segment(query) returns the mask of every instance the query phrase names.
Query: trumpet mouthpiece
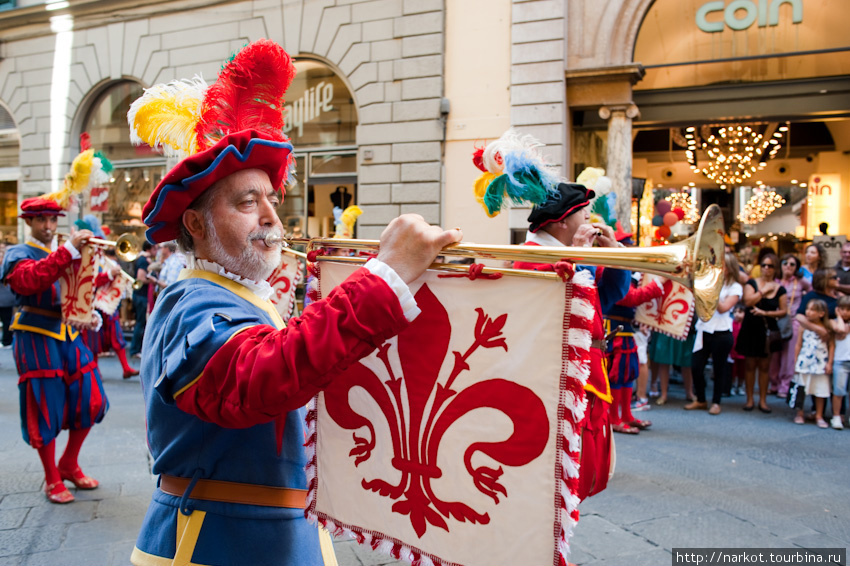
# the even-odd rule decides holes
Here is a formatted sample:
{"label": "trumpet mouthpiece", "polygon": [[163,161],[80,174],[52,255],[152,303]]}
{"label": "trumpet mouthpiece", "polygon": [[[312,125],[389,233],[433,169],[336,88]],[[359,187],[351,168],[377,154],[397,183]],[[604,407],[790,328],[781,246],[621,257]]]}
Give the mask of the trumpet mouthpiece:
{"label": "trumpet mouthpiece", "polygon": [[274,234],[269,234],[263,239],[266,246],[271,247],[279,246],[284,248],[289,246],[288,244],[282,236]]}

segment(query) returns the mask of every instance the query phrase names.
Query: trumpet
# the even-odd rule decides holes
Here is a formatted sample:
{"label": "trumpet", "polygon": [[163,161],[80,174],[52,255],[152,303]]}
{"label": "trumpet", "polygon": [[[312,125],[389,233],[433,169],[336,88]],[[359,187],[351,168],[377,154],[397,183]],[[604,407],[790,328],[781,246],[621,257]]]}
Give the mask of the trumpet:
{"label": "trumpet", "polygon": [[[119,237],[117,241],[106,240],[99,238],[88,238],[85,245],[90,245],[102,248],[114,248],[118,258],[126,262],[133,262],[139,255],[141,250],[141,246],[136,236],[131,233],[125,233]],[[68,234],[60,233],[56,235],[60,241],[71,239]]]}
{"label": "trumpet", "polygon": [[[722,213],[717,204],[712,204],[704,212],[697,231],[693,236],[673,244],[655,247],[612,248],[487,245],[460,243],[449,245],[439,253],[444,256],[540,263],[555,263],[565,260],[580,264],[602,266],[656,274],[681,284],[693,292],[697,315],[706,322],[715,312],[723,284],[724,257],[725,251],[723,236],[724,232]],[[290,243],[307,243],[309,248],[326,247],[378,251],[379,241],[371,240],[323,238],[287,240],[279,236],[270,235],[265,238],[266,245],[288,247]],[[558,277],[555,273],[502,268],[484,268],[483,273],[499,273],[528,277]],[[358,257],[319,256],[319,259],[362,264],[367,259]],[[466,266],[451,264],[435,263],[429,266],[433,269],[459,271],[467,270]]]}

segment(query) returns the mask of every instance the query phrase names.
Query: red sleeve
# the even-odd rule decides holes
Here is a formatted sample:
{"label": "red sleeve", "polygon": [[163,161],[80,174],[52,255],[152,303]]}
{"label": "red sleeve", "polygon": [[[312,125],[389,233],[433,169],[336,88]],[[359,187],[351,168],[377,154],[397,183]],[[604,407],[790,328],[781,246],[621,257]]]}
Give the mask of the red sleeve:
{"label": "red sleeve", "polygon": [[654,281],[643,287],[631,287],[625,297],[616,303],[616,304],[628,307],[636,307],[648,301],[663,296],[663,291],[659,285]]}
{"label": "red sleeve", "polygon": [[15,293],[24,296],[39,294],[45,291],[58,280],[62,271],[71,263],[72,259],[70,252],[64,247],[60,247],[45,258],[40,260],[25,259],[18,262],[6,278],[6,282]]}
{"label": "red sleeve", "polygon": [[253,326],[235,335],[211,357],[199,379],[175,398],[178,408],[202,419],[229,428],[242,428],[268,422],[277,416],[304,405],[337,375],[408,325],[396,295],[383,280],[365,270],[361,270],[342,283],[324,300],[311,304],[301,317],[291,320],[286,328],[278,331],[267,325]]}

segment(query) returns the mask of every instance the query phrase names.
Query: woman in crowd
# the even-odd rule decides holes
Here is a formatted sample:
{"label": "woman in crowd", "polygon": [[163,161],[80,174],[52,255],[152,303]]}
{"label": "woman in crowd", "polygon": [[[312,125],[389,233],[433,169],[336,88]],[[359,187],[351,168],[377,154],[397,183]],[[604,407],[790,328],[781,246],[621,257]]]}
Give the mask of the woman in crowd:
{"label": "woman in crowd", "polygon": [[[812,283],[814,273],[818,270],[826,267],[826,257],[824,248],[819,244],[812,243],[805,248],[803,259],[804,264],[801,268],[803,276],[809,283]],[[802,307],[805,309],[805,302]]]}
{"label": "woman in crowd", "polygon": [[[770,389],[776,392],[778,397],[784,398],[787,394],[794,372],[795,361],[794,352],[799,332],[799,324],[794,316],[800,307],[802,296],[811,290],[811,284],[803,277],[801,261],[793,254],[784,254],[781,260],[781,275],[780,284],[785,290],[788,297],[788,315],[779,320],[780,329],[783,333],[783,346],[781,351],[778,355],[771,358],[770,374],[771,378]],[[788,328],[783,331],[785,324]]]}
{"label": "woman in crowd", "polygon": [[738,264],[735,254],[725,253],[724,284],[720,293],[716,313],[707,321],[698,320],[696,324],[697,336],[692,361],[694,391],[697,399],[683,408],[687,410],[702,409],[707,408],[705,389],[705,366],[710,355],[713,362],[714,374],[714,383],[711,407],[708,412],[713,415],[721,414],[721,396],[727,389],[729,376],[727,360],[733,345],[732,322],[732,309],[742,297],[743,291],[741,284],[737,282]]}
{"label": "woman in crowd", "polygon": [[737,352],[745,356],[746,400],[743,410],[750,411],[754,409],[754,393],[755,375],[758,371],[759,389],[759,410],[764,413],[772,412],[766,400],[768,390],[770,345],[768,338],[770,331],[778,331],[776,320],[787,314],[787,298],[785,290],[775,279],[778,272],[779,262],[776,254],[770,253],[764,256],[760,264],[760,274],[758,278],[748,280],[744,287],[743,298],[744,303],[748,308],[745,315],[737,341]]}

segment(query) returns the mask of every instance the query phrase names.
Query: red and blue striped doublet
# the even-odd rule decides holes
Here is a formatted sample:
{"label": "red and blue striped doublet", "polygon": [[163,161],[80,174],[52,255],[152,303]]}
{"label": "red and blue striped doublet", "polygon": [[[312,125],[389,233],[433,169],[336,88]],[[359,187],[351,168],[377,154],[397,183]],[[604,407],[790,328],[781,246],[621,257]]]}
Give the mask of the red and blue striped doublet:
{"label": "red and blue striped doublet", "polygon": [[0,271],[0,278],[6,281],[14,292],[22,310],[17,314],[11,327],[14,331],[13,349],[18,372],[22,434],[25,441],[36,449],[51,443],[62,429],[85,429],[102,420],[108,408],[108,402],[97,366],[90,351],[85,345],[78,331],[61,322],[58,276],[54,275],[71,263],[70,253],[64,247],[51,254],[47,248],[29,242],[8,248]]}

